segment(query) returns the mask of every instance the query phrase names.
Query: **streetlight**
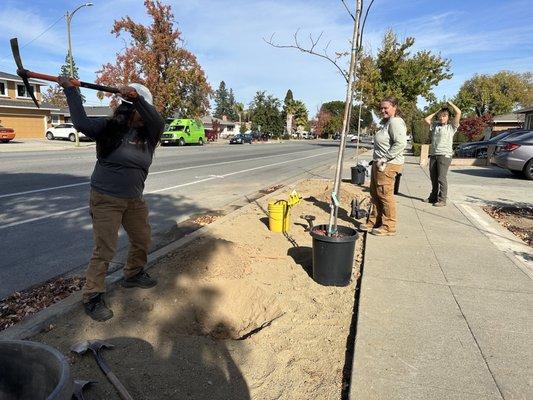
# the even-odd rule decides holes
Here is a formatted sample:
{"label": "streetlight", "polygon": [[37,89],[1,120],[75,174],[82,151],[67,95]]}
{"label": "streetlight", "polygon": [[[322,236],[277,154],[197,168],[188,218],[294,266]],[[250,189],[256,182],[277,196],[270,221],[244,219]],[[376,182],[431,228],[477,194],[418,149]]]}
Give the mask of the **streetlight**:
{"label": "streetlight", "polygon": [[[73,57],[72,53],[71,32],[71,21],[73,16],[77,11],[83,7],[93,6],[93,3],[89,2],[79,6],[73,11],[70,14],[68,10],[65,15],[67,24],[68,43],[69,61],[70,76],[72,79],[74,74],[73,67]],[[75,136],[76,140],[76,147],[79,147],[79,136],[76,130]]]}

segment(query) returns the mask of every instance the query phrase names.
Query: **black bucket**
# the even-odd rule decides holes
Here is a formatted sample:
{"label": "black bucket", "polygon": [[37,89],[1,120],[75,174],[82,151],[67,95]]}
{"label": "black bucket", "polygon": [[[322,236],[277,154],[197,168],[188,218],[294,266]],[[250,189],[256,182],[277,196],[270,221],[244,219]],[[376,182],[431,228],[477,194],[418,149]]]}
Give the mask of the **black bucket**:
{"label": "black bucket", "polygon": [[331,237],[317,233],[317,231],[327,232],[329,225],[318,225],[312,229],[310,233],[313,238],[313,278],[317,283],[327,286],[345,286],[349,284],[352,272],[354,258],[355,244],[358,235],[357,231],[351,228],[342,226],[338,226],[338,231],[342,237]]}
{"label": "black bucket", "polygon": [[358,166],[351,167],[351,183],[354,184],[359,185],[363,185],[365,181],[366,169],[365,167],[361,165],[356,165]]}
{"label": "black bucket", "polygon": [[53,348],[44,344],[30,341],[6,340],[0,340],[0,399],[5,400],[25,399],[40,400],[70,400],[74,391],[68,361],[60,352]]}
{"label": "black bucket", "polygon": [[399,192],[400,182],[402,174],[401,173],[397,173],[395,179],[394,189],[394,193],[396,196]]}

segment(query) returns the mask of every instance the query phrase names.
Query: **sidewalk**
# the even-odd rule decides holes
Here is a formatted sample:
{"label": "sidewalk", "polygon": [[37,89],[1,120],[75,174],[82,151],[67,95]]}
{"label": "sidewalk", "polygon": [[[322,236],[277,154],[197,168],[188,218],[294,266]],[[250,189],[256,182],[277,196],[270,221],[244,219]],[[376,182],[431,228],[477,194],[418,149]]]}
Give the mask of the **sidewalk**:
{"label": "sidewalk", "polygon": [[87,148],[93,149],[96,145],[94,141],[79,141],[80,146],[76,148],[75,143],[65,140],[58,140],[36,139],[16,139],[10,142],[1,144],[0,147],[0,153],[9,152],[24,152],[43,151],[66,150],[87,150]]}
{"label": "sidewalk", "polygon": [[398,200],[399,232],[396,237],[376,237],[368,234],[360,298],[350,399],[533,399],[533,281],[527,267],[498,249],[452,202],[446,208],[437,208],[419,201],[428,195],[430,184],[428,177],[411,156],[407,158]]}

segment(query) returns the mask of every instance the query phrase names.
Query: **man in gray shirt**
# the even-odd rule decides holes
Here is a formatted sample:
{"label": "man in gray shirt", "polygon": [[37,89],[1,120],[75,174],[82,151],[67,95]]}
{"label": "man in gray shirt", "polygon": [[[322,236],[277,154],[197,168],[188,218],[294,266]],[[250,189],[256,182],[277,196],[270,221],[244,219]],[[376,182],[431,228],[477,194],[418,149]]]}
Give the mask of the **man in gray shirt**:
{"label": "man in gray shirt", "polygon": [[126,287],[150,288],[156,285],[156,281],[149,276],[143,269],[147,261],[148,250],[151,240],[151,230],[148,218],[148,207],[143,197],[145,183],[155,150],[164,128],[164,121],[152,104],[152,96],[148,89],[138,84],[120,88],[120,93],[123,99],[111,118],[88,118],[82,105],[80,95],[68,78],[59,77],[58,83],[64,88],[73,123],[76,129],[96,141],[97,161],[91,178],[90,213],[92,218],[94,243],[93,253],[86,272],[86,281],[83,291],[83,300],[85,312],[94,320],[104,321],[112,317],[113,313],[106,305],[103,299],[107,269],[115,254],[120,226],[123,226],[128,236],[130,244],[122,285]]}
{"label": "man in gray shirt", "polygon": [[[453,109],[455,113],[452,120],[450,109],[446,107],[442,108],[437,112],[427,116],[424,120],[431,128],[431,148],[429,168],[432,185],[432,190],[430,196],[424,201],[433,204],[434,206],[441,207],[446,205],[447,193],[448,188],[447,181],[447,173],[452,160],[453,150],[453,138],[460,124],[461,110],[450,101],[448,103]],[[432,121],[436,114],[437,122]]]}

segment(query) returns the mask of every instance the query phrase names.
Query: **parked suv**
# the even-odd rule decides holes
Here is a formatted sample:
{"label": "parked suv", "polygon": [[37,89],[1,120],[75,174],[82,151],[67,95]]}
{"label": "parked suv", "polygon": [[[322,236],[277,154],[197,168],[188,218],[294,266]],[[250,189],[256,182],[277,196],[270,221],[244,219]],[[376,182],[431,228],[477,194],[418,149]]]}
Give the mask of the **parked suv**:
{"label": "parked suv", "polygon": [[491,162],[501,167],[509,170],[516,175],[522,175],[529,180],[533,180],[533,131],[526,131],[520,135],[505,139],[497,144],[496,150]]}
{"label": "parked suv", "polygon": [[[60,124],[53,127],[47,129],[45,135],[48,140],[61,139],[67,139],[73,142],[77,141],[75,136],[77,132],[73,124],[69,123],[63,123],[65,124]],[[82,133],[78,131],[79,139],[82,140],[91,140]]]}

